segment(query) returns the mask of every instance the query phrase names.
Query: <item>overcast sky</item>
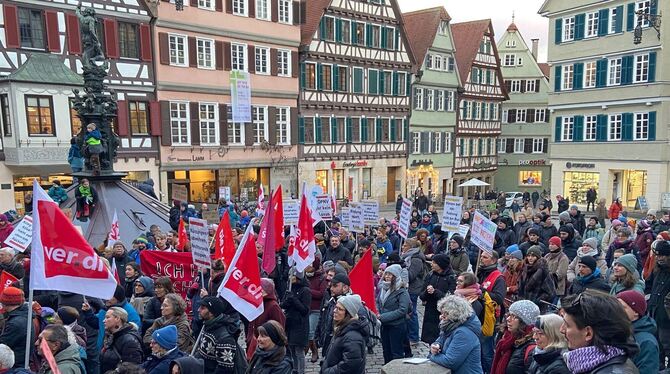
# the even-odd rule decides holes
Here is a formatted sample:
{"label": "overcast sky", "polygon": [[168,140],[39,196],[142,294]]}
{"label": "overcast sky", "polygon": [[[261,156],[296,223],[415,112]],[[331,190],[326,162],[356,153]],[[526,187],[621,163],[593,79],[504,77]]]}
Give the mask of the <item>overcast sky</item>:
{"label": "overcast sky", "polygon": [[403,12],[411,11],[439,6],[444,6],[451,17],[453,23],[490,18],[494,24],[496,42],[499,40],[512,20],[512,14],[515,13],[515,22],[527,44],[530,46],[532,38],[540,38],[539,61],[546,62],[547,50],[548,20],[536,13],[545,0],[466,0],[398,0]]}

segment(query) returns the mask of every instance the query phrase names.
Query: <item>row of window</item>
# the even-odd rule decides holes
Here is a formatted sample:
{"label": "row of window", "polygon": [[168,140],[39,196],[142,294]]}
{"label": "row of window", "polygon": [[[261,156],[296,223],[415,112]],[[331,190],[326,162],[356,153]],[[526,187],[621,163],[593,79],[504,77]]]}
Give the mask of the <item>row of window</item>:
{"label": "row of window", "polygon": [[331,64],[327,64],[307,62],[301,64],[301,88],[310,90],[341,92],[349,92],[357,94],[362,94],[392,96],[406,96],[410,85],[407,72],[397,71],[373,69],[368,69]]}
{"label": "row of window", "polygon": [[[170,113],[169,117],[171,140],[173,145],[192,145],[192,130],[197,129],[199,133],[198,144],[208,146],[219,146],[221,137],[220,130],[219,103],[198,103],[196,107],[188,102],[170,102]],[[276,133],[276,145],[290,145],[290,107],[276,107],[276,118],[269,118],[267,106],[252,106],[251,138],[254,145],[269,141],[269,126],[273,126]],[[232,117],[232,107],[227,105],[227,144],[232,145],[245,145],[246,134],[245,123],[233,122]],[[194,128],[191,125],[193,120],[198,120],[198,126]],[[198,113],[192,113],[193,108],[197,108]]]}
{"label": "row of window", "polygon": [[516,79],[512,80],[506,80],[504,81],[506,89],[508,93],[535,93],[540,92],[540,83],[541,83],[539,79]]}
{"label": "row of window", "polygon": [[591,61],[566,65],[559,65],[555,66],[554,87],[555,92],[625,85],[641,83],[649,83],[655,81],[656,68],[656,52],[649,52],[640,54],[599,59],[595,61]]}
{"label": "row of window", "polygon": [[533,154],[548,153],[548,138],[498,138],[498,154],[506,154],[504,153],[513,154]]}
{"label": "row of window", "polygon": [[[503,57],[502,62],[503,60],[503,66],[508,67],[523,66],[523,58],[519,57],[518,59],[516,54],[504,54]],[[509,40],[508,43],[509,45]]]}
{"label": "row of window", "polygon": [[437,132],[423,131],[421,132],[411,132],[412,146],[412,154],[429,154],[450,153],[452,150],[452,132]]}
{"label": "row of window", "polygon": [[[229,67],[233,70],[249,71],[250,66],[255,74],[267,75],[271,74],[284,77],[292,77],[292,52],[287,49],[277,49],[261,46],[252,46],[242,43],[218,43],[213,39],[197,37],[193,38],[186,35],[174,34],[169,33],[167,39],[167,46],[160,46],[169,48],[169,64],[173,66],[186,67],[191,66],[203,69],[223,69],[225,64],[219,59],[224,58],[230,63]],[[216,48],[224,48],[225,58]],[[196,48],[192,51],[188,48]]]}
{"label": "row of window", "polygon": [[[586,13],[582,13],[567,17],[561,18],[555,20],[555,43],[557,44],[591,38],[599,37],[611,34],[621,33],[623,30],[624,5],[616,7],[607,8],[592,12]],[[627,4],[627,31],[632,31],[638,24],[642,27],[646,27],[650,26],[648,19],[642,19],[638,22],[637,12],[656,14],[658,10],[656,1],[648,0],[641,0]]]}
{"label": "row of window", "polygon": [[496,149],[495,150],[496,143],[494,138],[458,138],[457,146],[457,150],[456,154],[460,157],[481,156],[494,156]]}
{"label": "row of window", "polygon": [[480,68],[476,67],[472,67],[470,75],[470,83],[477,84],[488,85],[492,86],[497,84],[497,77],[496,70],[492,69]]}
{"label": "row of window", "polygon": [[455,58],[451,55],[445,55],[433,53],[427,53],[425,60],[425,65],[426,69],[431,70],[451,72],[455,71]]}
{"label": "row of window", "polygon": [[404,143],[409,126],[406,119],[402,118],[377,118],[355,117],[301,117],[299,120],[299,132],[298,139],[300,144],[334,144],[357,143]]}
{"label": "row of window", "polygon": [[370,48],[374,48],[390,50],[400,50],[400,30],[394,27],[380,24],[360,22],[343,18],[338,18],[331,16],[323,16],[320,22],[318,35],[320,40],[353,45]]}
{"label": "row of window", "polygon": [[595,142],[616,141],[652,141],[656,139],[656,112],[638,112],[636,113],[621,113],[605,115],[564,116],[556,118],[555,131],[555,142],[587,142],[591,141]]}
{"label": "row of window", "polygon": [[467,120],[487,120],[496,121],[500,119],[499,116],[500,103],[493,103],[476,101],[462,100],[460,104],[460,118]]}
{"label": "row of window", "polygon": [[456,91],[450,90],[441,90],[418,87],[414,87],[414,109],[419,110],[445,112],[451,112],[455,111],[455,105]]}
{"label": "row of window", "polygon": [[511,124],[514,123],[544,123],[548,122],[548,109],[538,109],[530,108],[528,109],[503,109],[502,118],[502,122]]}
{"label": "row of window", "polygon": [[[227,12],[235,15],[247,17],[255,17],[257,19],[269,21],[276,21],[282,23],[289,24],[293,23],[293,0],[227,0]],[[198,0],[198,7],[210,10],[216,10],[217,5],[214,0]]]}

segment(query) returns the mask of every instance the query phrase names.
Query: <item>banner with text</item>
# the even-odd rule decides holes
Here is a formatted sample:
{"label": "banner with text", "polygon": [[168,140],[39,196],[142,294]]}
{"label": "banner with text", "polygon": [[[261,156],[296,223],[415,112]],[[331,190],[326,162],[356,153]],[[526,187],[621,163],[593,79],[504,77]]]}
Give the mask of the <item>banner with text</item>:
{"label": "banner with text", "polygon": [[298,221],[299,214],[300,208],[300,204],[298,200],[283,200],[283,209],[284,225],[297,225]]}
{"label": "banner with text", "polygon": [[463,198],[458,196],[445,196],[442,219],[442,225],[441,229],[445,232],[454,232],[458,231],[462,214],[461,210]]}
{"label": "banner with text", "polygon": [[332,220],[333,219],[332,210],[331,199],[329,195],[325,194],[322,194],[315,196],[315,201],[316,205],[314,207],[316,211],[323,221]]}
{"label": "banner with text", "polygon": [[363,220],[364,225],[379,225],[379,205],[378,201],[374,200],[364,200],[360,202],[360,206],[362,210]]}
{"label": "banner with text", "polygon": [[169,277],[172,281],[175,292],[179,294],[187,301],[186,293],[193,282],[198,280],[198,267],[193,263],[193,259],[191,253],[183,252],[166,252],[145,250],[140,253],[141,273],[153,279],[165,276]]}
{"label": "banner with text", "polygon": [[33,225],[32,216],[25,216],[21,222],[13,228],[14,229],[5,241],[5,244],[20,252],[24,252],[28,247],[32,241],[32,231]]}
{"label": "banner with text", "polygon": [[471,229],[471,242],[483,250],[490,253],[493,251],[493,247],[497,225],[493,222],[476,211]]}
{"label": "banner with text", "polygon": [[252,122],[251,111],[251,93],[249,73],[243,71],[233,70],[230,74],[231,100],[232,102],[232,118],[233,122]]}
{"label": "banner with text", "polygon": [[189,217],[189,230],[191,245],[191,251],[193,262],[198,267],[210,269],[211,267],[211,257],[209,247],[209,232],[208,225],[206,220]]}
{"label": "banner with text", "polygon": [[398,228],[398,233],[402,238],[407,239],[409,231],[411,217],[412,207],[412,203],[409,199],[403,198],[400,214]]}

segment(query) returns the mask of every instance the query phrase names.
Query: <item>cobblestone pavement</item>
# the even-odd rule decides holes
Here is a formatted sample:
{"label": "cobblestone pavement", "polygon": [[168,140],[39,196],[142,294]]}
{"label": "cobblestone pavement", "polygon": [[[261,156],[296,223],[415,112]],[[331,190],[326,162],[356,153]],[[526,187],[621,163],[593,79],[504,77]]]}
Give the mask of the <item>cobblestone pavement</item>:
{"label": "cobblestone pavement", "polygon": [[[381,345],[380,342],[374,349],[374,354],[368,354],[366,358],[366,373],[379,373],[384,363]],[[318,363],[310,363],[311,354],[309,352],[306,356],[306,364],[305,373],[310,374],[319,373],[320,367]],[[414,357],[426,357],[429,352],[429,346],[421,341],[416,348],[413,348]],[[424,307],[419,303],[418,308],[419,320],[420,326],[423,319]]]}

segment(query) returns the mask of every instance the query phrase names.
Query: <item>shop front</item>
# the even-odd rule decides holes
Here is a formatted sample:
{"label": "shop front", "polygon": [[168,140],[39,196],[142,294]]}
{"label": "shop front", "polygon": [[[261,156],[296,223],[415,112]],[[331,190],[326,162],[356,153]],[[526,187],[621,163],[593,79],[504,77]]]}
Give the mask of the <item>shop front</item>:
{"label": "shop front", "polygon": [[432,201],[443,201],[444,196],[451,190],[451,179],[452,167],[436,167],[431,160],[416,160],[409,164],[407,171],[407,193],[411,195],[420,187],[428,197],[429,195]]}
{"label": "shop front", "polygon": [[167,179],[169,186],[170,197],[172,194],[172,184],[186,185],[188,193],[188,202],[197,203],[205,203],[216,204],[221,197],[219,187],[228,187],[230,196],[235,201],[239,201],[246,202],[252,200],[256,200],[260,186],[262,185],[266,195],[270,192],[270,168],[257,167],[257,168],[221,169],[206,169],[180,170],[167,172]]}
{"label": "shop front", "polygon": [[512,192],[516,191],[523,192],[527,191],[531,193],[536,191],[539,193],[546,192],[550,192],[551,167],[548,160],[544,159],[514,159],[511,157],[499,160],[499,166],[495,178],[496,187],[498,191]]}

